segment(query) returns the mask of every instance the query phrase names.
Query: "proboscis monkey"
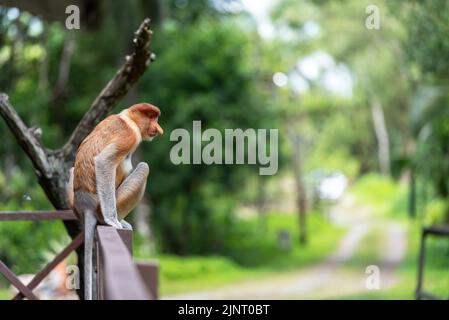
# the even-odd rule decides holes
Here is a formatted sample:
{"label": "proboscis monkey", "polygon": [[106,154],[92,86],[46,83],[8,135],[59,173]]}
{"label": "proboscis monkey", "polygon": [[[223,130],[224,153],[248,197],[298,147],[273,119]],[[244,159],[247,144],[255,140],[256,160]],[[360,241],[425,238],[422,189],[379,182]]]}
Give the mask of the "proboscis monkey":
{"label": "proboscis monkey", "polygon": [[131,160],[132,155],[141,141],[150,141],[158,134],[163,134],[163,130],[157,122],[161,112],[157,107],[146,103],[138,103],[117,114],[109,116],[97,125],[81,144],[76,155],[74,168],[71,169],[68,190],[69,203],[84,225],[85,234],[84,273],[85,299],[92,300],[92,253],[95,228],[96,224],[105,224],[118,228],[133,229],[124,219],[142,198],[145,189],[149,168],[147,164],[143,162],[139,163],[133,171]]}

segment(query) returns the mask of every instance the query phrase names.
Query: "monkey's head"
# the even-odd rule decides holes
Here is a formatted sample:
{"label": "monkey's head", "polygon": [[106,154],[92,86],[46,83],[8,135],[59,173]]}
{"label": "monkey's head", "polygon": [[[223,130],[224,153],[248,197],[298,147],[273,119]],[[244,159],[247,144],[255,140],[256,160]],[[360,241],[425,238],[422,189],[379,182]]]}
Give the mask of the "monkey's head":
{"label": "monkey's head", "polygon": [[164,131],[158,123],[158,119],[161,113],[159,109],[155,106],[147,103],[140,103],[132,106],[128,109],[130,118],[136,123],[140,130],[142,138],[141,140],[150,141],[159,134],[162,135]]}

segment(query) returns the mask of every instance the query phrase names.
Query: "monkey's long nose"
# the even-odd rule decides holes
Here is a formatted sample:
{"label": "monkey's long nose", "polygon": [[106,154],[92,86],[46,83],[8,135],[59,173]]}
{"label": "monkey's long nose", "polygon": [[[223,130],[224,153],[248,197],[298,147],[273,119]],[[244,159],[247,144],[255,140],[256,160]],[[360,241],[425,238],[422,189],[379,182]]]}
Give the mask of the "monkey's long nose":
{"label": "monkey's long nose", "polygon": [[161,126],[157,123],[156,124],[157,132],[161,135],[163,135],[163,130]]}

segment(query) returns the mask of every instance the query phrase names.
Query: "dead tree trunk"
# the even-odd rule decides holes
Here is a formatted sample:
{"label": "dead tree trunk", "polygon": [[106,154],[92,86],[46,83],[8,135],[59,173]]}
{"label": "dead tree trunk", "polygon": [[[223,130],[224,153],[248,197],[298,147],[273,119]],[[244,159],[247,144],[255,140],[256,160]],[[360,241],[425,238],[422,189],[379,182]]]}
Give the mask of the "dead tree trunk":
{"label": "dead tree trunk", "polygon": [[[123,65],[96,98],[75,129],[68,141],[62,148],[54,150],[48,149],[41,144],[41,128],[28,128],[10,103],[6,94],[0,94],[0,114],[6,123],[21,147],[33,163],[38,181],[50,201],[56,209],[68,209],[66,190],[69,169],[73,166],[75,153],[82,141],[90,132],[117,104],[127,93],[135,82],[142,76],[154,57],[149,48],[152,32],[149,27],[150,19],[145,19],[135,33],[132,41],[133,47],[132,52],[127,56]],[[69,235],[73,238],[81,231],[81,224],[77,221],[68,221],[64,223]],[[83,269],[83,248],[77,251],[79,265],[81,273]],[[82,289],[78,293],[82,299]],[[80,279],[83,279],[82,273]]]}

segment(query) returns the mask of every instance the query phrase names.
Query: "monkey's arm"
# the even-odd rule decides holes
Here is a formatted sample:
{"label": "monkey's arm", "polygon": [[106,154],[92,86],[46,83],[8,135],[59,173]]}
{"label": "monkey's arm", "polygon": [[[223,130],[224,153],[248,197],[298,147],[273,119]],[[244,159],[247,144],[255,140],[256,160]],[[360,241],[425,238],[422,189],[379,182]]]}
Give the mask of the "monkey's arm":
{"label": "monkey's arm", "polygon": [[110,144],[94,159],[96,180],[97,194],[99,199],[101,210],[105,223],[120,229],[121,225],[118,220],[117,215],[115,189],[116,169],[119,162],[120,164],[119,156],[119,152],[114,144]]}
{"label": "monkey's arm", "polygon": [[74,167],[70,168],[69,179],[67,186],[67,195],[68,199],[69,207],[73,209],[74,207],[74,192],[73,188],[74,174]]}

